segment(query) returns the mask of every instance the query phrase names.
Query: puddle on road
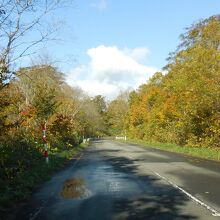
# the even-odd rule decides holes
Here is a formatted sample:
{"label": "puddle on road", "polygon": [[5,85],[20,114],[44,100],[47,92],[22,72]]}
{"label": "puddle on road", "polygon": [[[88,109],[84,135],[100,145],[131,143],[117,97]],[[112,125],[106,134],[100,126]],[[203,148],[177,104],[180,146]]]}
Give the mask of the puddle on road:
{"label": "puddle on road", "polygon": [[81,199],[86,198],[92,193],[86,188],[85,184],[84,179],[80,178],[71,178],[73,179],[68,179],[64,182],[61,193],[59,194],[65,199]]}

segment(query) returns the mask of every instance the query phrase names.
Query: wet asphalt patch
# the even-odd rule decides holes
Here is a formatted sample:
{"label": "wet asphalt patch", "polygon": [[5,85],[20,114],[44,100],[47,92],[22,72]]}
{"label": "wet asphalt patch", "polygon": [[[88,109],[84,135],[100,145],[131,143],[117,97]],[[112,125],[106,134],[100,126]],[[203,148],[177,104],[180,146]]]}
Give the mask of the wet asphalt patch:
{"label": "wet asphalt patch", "polygon": [[64,182],[61,193],[60,194],[62,198],[67,199],[83,199],[88,197],[91,193],[86,187],[84,181],[84,179],[80,178],[71,178],[73,179],[68,179]]}

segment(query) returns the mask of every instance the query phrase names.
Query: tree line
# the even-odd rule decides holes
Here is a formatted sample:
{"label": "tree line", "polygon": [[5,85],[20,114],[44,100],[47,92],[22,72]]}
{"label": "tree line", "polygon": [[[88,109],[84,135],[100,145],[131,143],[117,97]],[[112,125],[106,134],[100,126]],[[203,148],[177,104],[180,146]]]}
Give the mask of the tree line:
{"label": "tree line", "polygon": [[126,119],[124,124],[130,137],[159,142],[172,143],[189,146],[220,147],[220,16],[216,15],[193,24],[186,32],[180,36],[181,40],[180,44],[175,52],[170,54],[167,65],[164,68],[164,72],[158,72],[154,74],[148,82],[142,85],[135,91],[131,92],[129,99],[129,105]]}
{"label": "tree line", "polygon": [[175,52],[171,53],[167,60],[168,62],[161,72],[155,73],[146,83],[142,85],[136,90],[118,97],[109,104],[107,114],[109,119],[108,124],[109,131],[112,135],[117,134],[128,135],[130,138],[141,139],[151,142],[173,143],[178,145],[200,147],[220,147],[220,15],[216,15],[200,21],[187,28],[185,33],[180,36],[180,43]]}

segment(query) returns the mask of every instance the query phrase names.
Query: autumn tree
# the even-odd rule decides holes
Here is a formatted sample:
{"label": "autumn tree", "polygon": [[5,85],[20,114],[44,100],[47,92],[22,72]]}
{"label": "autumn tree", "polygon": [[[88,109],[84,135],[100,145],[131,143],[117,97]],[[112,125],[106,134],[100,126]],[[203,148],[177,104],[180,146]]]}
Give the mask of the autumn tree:
{"label": "autumn tree", "polygon": [[219,121],[220,83],[220,54],[219,50],[220,46],[220,16],[217,15],[201,21],[188,28],[186,33],[181,36],[181,42],[176,52],[172,54],[168,60],[169,62],[165,68],[167,74],[163,77],[156,75],[146,84],[141,86],[136,92],[132,94],[130,102],[129,119],[130,133],[135,137],[144,138],[150,140],[166,142],[171,142],[183,145],[204,146],[214,146],[219,147],[220,134]]}

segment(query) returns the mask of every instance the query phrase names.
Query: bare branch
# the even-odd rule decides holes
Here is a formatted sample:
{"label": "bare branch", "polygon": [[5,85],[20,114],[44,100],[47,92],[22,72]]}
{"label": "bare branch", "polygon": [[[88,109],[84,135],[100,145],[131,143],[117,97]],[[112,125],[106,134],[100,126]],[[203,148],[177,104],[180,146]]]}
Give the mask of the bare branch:
{"label": "bare branch", "polygon": [[[67,2],[72,0],[40,0],[36,1],[32,0],[3,0],[0,4],[0,37],[1,41],[0,54],[0,63],[4,63],[4,68],[0,68],[0,84],[5,83],[12,78],[10,73],[14,71],[11,70],[11,65],[22,57],[27,56],[35,53],[33,51],[29,52],[32,48],[37,46],[39,44],[47,42],[47,41],[56,40],[53,36],[57,31],[57,28],[55,27],[47,29],[43,26],[43,19],[48,16],[48,15],[62,6],[62,3]],[[25,39],[31,31],[35,31],[36,40],[28,41]]]}

